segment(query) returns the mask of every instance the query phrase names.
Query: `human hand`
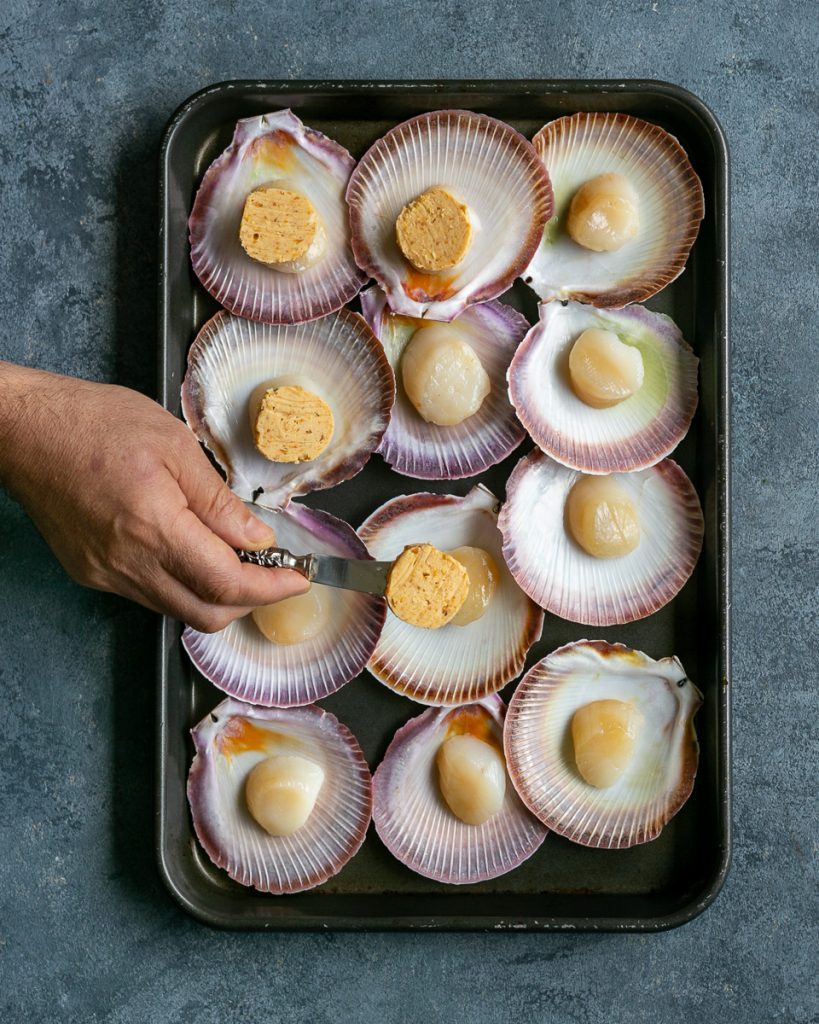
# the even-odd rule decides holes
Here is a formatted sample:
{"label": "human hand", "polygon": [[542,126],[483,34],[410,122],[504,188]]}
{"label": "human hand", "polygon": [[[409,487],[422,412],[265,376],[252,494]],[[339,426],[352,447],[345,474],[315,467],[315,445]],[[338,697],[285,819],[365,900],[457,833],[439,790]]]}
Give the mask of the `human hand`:
{"label": "human hand", "polygon": [[304,592],[310,584],[297,573],[240,563],[233,549],[273,546],[274,533],[232,493],[209,462],[189,428],[147,397],[125,388],[59,376],[0,362],[0,482],[21,502],[67,572],[80,584],[126,596],[153,610],[176,617],[203,631],[214,632],[256,607]]}

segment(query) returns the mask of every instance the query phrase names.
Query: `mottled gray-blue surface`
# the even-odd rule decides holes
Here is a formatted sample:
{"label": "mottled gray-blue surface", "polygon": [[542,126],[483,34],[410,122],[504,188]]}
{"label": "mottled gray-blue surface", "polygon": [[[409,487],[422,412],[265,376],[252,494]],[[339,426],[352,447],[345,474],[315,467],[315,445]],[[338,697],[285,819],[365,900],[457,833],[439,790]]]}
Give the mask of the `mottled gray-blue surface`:
{"label": "mottled gray-blue surface", "polygon": [[730,878],[713,908],[681,930],[654,936],[512,935],[242,935],[212,932],[185,916],[165,893],[154,864],[152,790],[155,620],[117,598],[85,591],[68,581],[20,509],[0,496],[0,693],[2,697],[0,923],[0,1002],[4,1021],[198,1021],[384,1021],[670,1020],[816,1021],[816,740],[817,510],[816,259],[817,17],[813,2],[733,3],[589,0],[444,3],[236,2],[204,4],[186,0],[5,1],[0,12],[0,274],[5,289],[0,352],[11,359],[152,391],[155,359],[155,186],[158,137],[169,114],[188,94],[215,80],[261,77],[649,77],[676,81],[704,98],[727,129],[733,156],[733,291],[735,854]]}

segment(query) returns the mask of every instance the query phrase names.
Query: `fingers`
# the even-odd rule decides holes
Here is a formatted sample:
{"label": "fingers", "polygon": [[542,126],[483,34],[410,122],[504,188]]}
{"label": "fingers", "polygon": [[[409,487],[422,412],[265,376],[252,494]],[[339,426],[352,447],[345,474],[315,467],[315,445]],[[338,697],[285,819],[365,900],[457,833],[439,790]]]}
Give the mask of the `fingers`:
{"label": "fingers", "polygon": [[188,502],[188,506],[201,522],[231,547],[254,549],[275,545],[275,534],[273,529],[253,514],[250,510],[227,486],[201,451],[194,457],[192,448],[191,456],[184,461],[178,483]]}
{"label": "fingers", "polygon": [[186,586],[166,571],[161,570],[147,586],[130,579],[121,581],[113,589],[123,596],[139,603],[151,610],[160,614],[168,615],[189,625],[200,632],[213,633],[225,628],[231,622],[248,614],[253,608],[239,606],[215,605],[204,602]]}
{"label": "fingers", "polygon": [[288,570],[277,570],[241,563],[233,550],[194,515],[191,509],[184,509],[169,530],[163,562],[168,571],[205,603],[217,606],[254,608],[305,592],[309,587],[307,580],[298,573]]}

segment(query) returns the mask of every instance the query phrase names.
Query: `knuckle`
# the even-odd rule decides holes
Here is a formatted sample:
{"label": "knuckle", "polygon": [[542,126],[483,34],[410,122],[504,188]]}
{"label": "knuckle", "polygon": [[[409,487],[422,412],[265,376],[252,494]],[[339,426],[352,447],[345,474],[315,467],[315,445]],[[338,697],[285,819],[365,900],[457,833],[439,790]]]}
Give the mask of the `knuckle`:
{"label": "knuckle", "polygon": [[236,513],[236,498],[226,486],[219,486],[212,494],[208,503],[208,516],[213,522],[230,518]]}
{"label": "knuckle", "polygon": [[235,604],[240,584],[236,573],[223,571],[217,574],[213,574],[204,580],[201,587],[199,596],[208,603],[214,605],[224,605]]}

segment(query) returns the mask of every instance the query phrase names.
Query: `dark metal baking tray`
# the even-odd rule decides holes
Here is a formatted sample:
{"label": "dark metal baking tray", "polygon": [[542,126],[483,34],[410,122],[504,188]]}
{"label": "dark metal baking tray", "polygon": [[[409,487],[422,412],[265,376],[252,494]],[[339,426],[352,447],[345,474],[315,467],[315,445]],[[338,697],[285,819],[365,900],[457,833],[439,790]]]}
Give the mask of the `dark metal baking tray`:
{"label": "dark metal baking tray", "polygon": [[[215,85],[191,97],[171,118],[162,143],[160,179],[160,401],[177,415],[187,347],[215,306],[192,276],[185,223],[202,172],[229,141],[236,119],[290,106],[307,123],[338,140],[358,156],[393,124],[422,111],[464,107],[500,117],[530,137],[546,120],[580,110],[623,111],[662,125],[680,139],[702,180],[706,199],[706,217],[684,275],[647,304],[673,316],[700,357],[700,404],[692,429],[675,455],[692,478],[704,505],[705,548],[694,576],[672,604],[644,621],[598,631],[547,616],[542,639],[531,650],[528,665],[563,643],[586,636],[622,641],[657,657],[676,652],[705,697],[696,721],[702,757],[693,796],[655,842],[622,851],[590,850],[551,835],[531,860],[504,878],[465,887],[449,887],[418,877],[388,855],[372,830],[359,854],[332,880],[312,892],[277,898],[240,887],[210,863],[195,841],[184,791],[192,753],[188,730],[223,696],[195,672],[181,650],[179,623],[166,618],[161,625],[158,659],[157,853],[161,874],[176,900],[194,916],[213,925],[241,929],[658,930],[686,923],[711,903],[725,878],[730,860],[729,683],[728,159],[725,140],[715,117],[696,97],[670,84],[648,81],[561,81],[307,82],[240,81]],[[322,703],[353,729],[374,768],[395,729],[422,708],[392,693],[365,674]],[[375,456],[360,475],[333,490],[310,495],[306,500],[358,525],[383,499],[412,490],[449,490],[463,494],[475,480],[438,484],[398,477]],[[504,463],[479,477],[498,495],[523,448]],[[535,319],[536,298],[520,281],[506,299]]]}

